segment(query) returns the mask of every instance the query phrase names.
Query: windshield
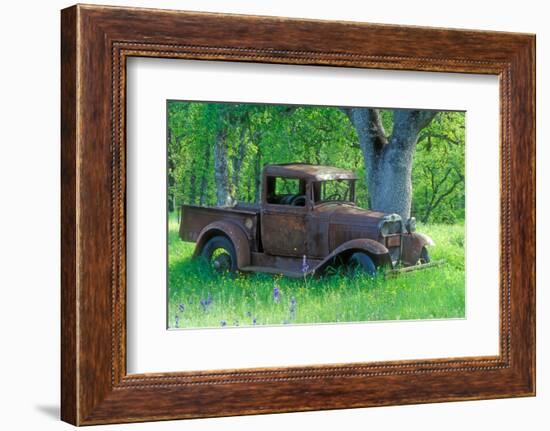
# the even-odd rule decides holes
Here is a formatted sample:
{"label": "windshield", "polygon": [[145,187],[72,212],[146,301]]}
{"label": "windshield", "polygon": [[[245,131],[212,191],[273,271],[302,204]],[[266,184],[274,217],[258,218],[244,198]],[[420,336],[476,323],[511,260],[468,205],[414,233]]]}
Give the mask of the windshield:
{"label": "windshield", "polygon": [[355,200],[354,192],[355,180],[343,179],[333,180],[314,182],[313,184],[314,200],[315,204],[326,202],[354,202]]}

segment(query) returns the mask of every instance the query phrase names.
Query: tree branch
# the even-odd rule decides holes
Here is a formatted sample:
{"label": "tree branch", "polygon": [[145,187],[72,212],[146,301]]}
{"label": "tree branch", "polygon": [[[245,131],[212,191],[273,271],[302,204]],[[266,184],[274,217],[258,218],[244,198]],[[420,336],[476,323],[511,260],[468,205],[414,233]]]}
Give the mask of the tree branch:
{"label": "tree branch", "polygon": [[443,177],[439,183],[437,187],[438,191],[439,189],[439,187],[444,184],[451,173],[453,169],[452,168],[448,168]]}
{"label": "tree branch", "polygon": [[377,151],[383,148],[389,142],[381,119],[380,110],[372,108],[340,108],[342,112],[346,114],[360,136],[360,143],[362,137],[372,145],[373,150]]}
{"label": "tree branch", "polygon": [[419,138],[419,142],[425,139],[427,139],[434,138],[443,140],[453,145],[460,145],[462,142],[458,140],[452,138],[446,135],[440,134],[426,133],[428,134],[421,134]]}
{"label": "tree branch", "polygon": [[[395,145],[403,149],[409,148],[415,145],[418,139],[418,133],[430,123],[437,113],[437,111],[425,110],[417,110],[395,109],[393,112],[393,131],[390,140]],[[416,140],[404,139],[404,137],[415,137]]]}
{"label": "tree branch", "polygon": [[444,198],[451,194],[454,190],[462,181],[460,178],[456,180],[448,190],[441,194],[439,198],[437,199],[432,208],[432,209],[437,207],[441,202]]}
{"label": "tree branch", "polygon": [[438,111],[424,110],[416,110],[412,111],[409,111],[411,116],[412,121],[414,122],[417,130],[419,131],[425,128],[433,119],[437,115]]}

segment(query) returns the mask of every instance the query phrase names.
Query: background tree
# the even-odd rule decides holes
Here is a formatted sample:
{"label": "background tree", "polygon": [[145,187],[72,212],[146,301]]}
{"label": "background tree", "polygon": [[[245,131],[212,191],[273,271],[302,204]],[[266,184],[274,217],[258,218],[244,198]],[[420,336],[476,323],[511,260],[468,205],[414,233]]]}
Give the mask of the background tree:
{"label": "background tree", "polygon": [[182,203],[200,205],[230,205],[237,201],[258,202],[260,198],[262,168],[267,163],[303,162],[337,166],[355,171],[359,178],[356,191],[358,205],[406,215],[410,213],[423,221],[453,223],[464,220],[464,113],[403,110],[343,109],[331,107],[181,102],[168,103],[168,194],[170,210],[179,208]]}
{"label": "background tree", "polygon": [[404,220],[410,217],[412,197],[412,168],[414,155],[420,131],[426,127],[437,113],[436,111],[404,110],[392,110],[393,121],[391,135],[387,135],[384,127],[379,109],[363,108],[346,108],[344,110],[356,130],[360,147],[364,157],[367,185],[369,192],[371,208],[379,211],[399,214]]}
{"label": "background tree", "polygon": [[463,113],[449,112],[441,112],[435,117],[430,126],[420,133],[412,176],[414,187],[413,211],[424,224],[433,219],[441,222],[452,223],[463,220],[465,216],[465,193],[464,148],[465,130],[464,117]]}

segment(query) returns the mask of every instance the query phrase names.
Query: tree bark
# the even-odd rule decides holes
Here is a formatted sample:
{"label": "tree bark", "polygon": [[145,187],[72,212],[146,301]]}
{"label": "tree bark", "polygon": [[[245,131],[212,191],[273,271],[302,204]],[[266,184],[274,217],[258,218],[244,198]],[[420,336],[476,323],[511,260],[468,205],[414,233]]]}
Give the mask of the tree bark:
{"label": "tree bark", "polygon": [[214,166],[216,190],[216,202],[218,206],[231,206],[233,203],[233,199],[231,193],[231,186],[228,165],[227,132],[225,128],[220,128],[216,134],[214,149]]}
{"label": "tree bark", "polygon": [[254,170],[255,184],[255,203],[261,203],[261,187],[262,165],[261,158],[262,160],[261,150],[258,144],[258,147],[255,160]]}
{"label": "tree bark", "polygon": [[210,146],[205,144],[204,163],[204,167],[201,176],[199,195],[199,205],[204,206],[206,202],[206,194],[208,182],[207,174],[209,169],[210,161]]}
{"label": "tree bark", "polygon": [[[175,210],[175,192],[174,187],[175,189],[176,183],[174,173],[175,165],[172,158],[168,157],[167,160],[168,164],[167,169],[168,173],[167,177],[168,187],[168,210],[171,212]],[[172,132],[170,126],[167,131],[168,136],[167,141],[169,144],[169,148],[171,148],[173,144],[172,140],[173,138]]]}
{"label": "tree bark", "polygon": [[239,146],[237,152],[232,159],[232,169],[233,167],[232,178],[233,185],[235,192],[235,198],[239,195],[240,177],[240,173],[245,156],[247,148],[247,143],[246,139],[247,137],[248,127],[242,124],[239,139]]}
{"label": "tree bark", "polygon": [[190,204],[195,205],[196,203],[196,189],[197,189],[196,185],[197,181],[196,174],[197,162],[194,160],[192,160],[191,165],[191,172],[189,178],[189,200]]}
{"label": "tree bark", "polygon": [[365,164],[366,178],[369,194],[370,208],[382,212],[399,214],[404,220],[410,217],[412,194],[412,185],[411,181],[412,167],[416,145],[420,131],[429,124],[436,114],[436,111],[405,110],[393,110],[393,130],[391,136],[387,138],[381,119],[380,110],[371,108],[345,108],[344,111],[353,125],[357,133]]}

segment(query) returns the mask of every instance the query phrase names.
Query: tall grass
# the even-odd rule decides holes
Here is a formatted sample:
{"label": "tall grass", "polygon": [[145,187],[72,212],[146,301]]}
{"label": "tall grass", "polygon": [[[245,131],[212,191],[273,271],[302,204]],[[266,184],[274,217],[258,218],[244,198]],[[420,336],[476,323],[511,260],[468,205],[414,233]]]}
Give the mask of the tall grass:
{"label": "tall grass", "polygon": [[169,221],[168,327],[173,328],[190,328],[349,322],[387,320],[462,318],[465,314],[464,229],[464,225],[419,225],[418,230],[431,236],[437,245],[429,250],[433,260],[445,259],[446,265],[399,275],[395,278],[336,275],[313,279],[299,280],[264,274],[220,275],[212,271],[204,261],[191,259],[195,244],[181,241],[178,236],[178,222],[175,215],[171,215]]}

